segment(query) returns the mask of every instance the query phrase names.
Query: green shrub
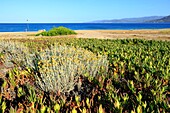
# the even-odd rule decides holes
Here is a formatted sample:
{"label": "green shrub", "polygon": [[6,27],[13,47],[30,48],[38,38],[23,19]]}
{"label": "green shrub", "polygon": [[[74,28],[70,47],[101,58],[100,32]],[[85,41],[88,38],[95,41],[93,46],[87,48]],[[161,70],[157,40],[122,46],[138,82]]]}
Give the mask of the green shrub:
{"label": "green shrub", "polygon": [[45,50],[38,53],[28,65],[33,69],[36,75],[35,77],[36,79],[36,83],[39,87],[41,89],[44,91],[49,92],[55,92],[59,91],[63,93],[68,92],[69,92],[74,89],[75,85],[76,85],[80,84],[77,81],[81,74],[82,75],[90,75],[91,77],[95,77],[100,70],[107,70],[108,62],[107,63],[107,58],[100,55],[97,56],[91,52],[88,51],[80,48],[76,48],[69,46],[55,46],[57,45],[53,46],[49,49],[45,49]]}
{"label": "green shrub", "polygon": [[47,32],[45,31],[41,33],[36,34],[36,36],[41,36],[39,35],[46,36],[53,36],[64,35],[68,35],[75,34],[77,33],[72,30],[65,27],[60,26],[60,27],[57,28],[55,27],[48,31]]}

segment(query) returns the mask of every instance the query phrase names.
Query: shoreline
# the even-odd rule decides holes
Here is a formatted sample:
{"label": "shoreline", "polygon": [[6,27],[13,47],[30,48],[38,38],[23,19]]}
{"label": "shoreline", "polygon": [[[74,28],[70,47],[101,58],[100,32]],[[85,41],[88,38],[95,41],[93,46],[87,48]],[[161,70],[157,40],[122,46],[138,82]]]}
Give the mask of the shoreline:
{"label": "shoreline", "polygon": [[[108,39],[124,39],[135,38],[140,39],[157,40],[166,40],[170,41],[170,29],[139,29],[135,30],[73,30],[78,33],[76,34],[78,35],[72,35],[56,36],[52,36],[52,38],[66,37],[77,38],[91,38]],[[43,37],[49,38],[46,36],[33,36],[39,31],[35,31],[33,32],[0,32],[0,39],[22,39],[29,38],[33,39],[38,38],[45,38]]]}
{"label": "shoreline", "polygon": [[[95,30],[73,30],[78,33],[81,32],[89,32],[93,31],[100,32],[106,32],[119,33],[123,33],[121,34],[126,33],[157,33],[161,34],[158,32],[167,32],[168,30],[169,34],[168,32],[169,35],[170,33],[170,28],[166,28],[168,29],[128,29],[130,30],[121,29],[123,30],[119,29],[121,30],[115,29],[111,30],[113,29],[107,30],[103,29],[99,30],[93,29]],[[21,31],[17,31],[15,32],[0,32],[0,36],[3,34],[23,34],[21,35],[26,34],[35,34],[43,31],[26,31],[28,32]],[[164,34],[166,33],[162,33]]]}
{"label": "shoreline", "polygon": [[[164,28],[160,29],[88,29],[76,30],[73,31],[147,31],[149,30],[150,31],[157,31],[166,30],[170,30],[170,28]],[[16,31],[2,32],[0,30],[0,33],[34,33],[41,32],[41,30],[37,31]]]}

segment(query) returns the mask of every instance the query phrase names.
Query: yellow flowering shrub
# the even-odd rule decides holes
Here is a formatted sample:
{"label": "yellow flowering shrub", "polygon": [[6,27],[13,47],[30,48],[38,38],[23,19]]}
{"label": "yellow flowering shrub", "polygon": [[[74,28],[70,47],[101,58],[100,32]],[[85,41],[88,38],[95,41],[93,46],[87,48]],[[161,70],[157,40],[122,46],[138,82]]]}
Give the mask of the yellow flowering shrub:
{"label": "yellow flowering shrub", "polygon": [[88,75],[94,77],[96,76],[99,71],[100,73],[101,69],[103,69],[107,71],[108,65],[107,57],[99,55],[98,56],[91,52],[81,48],[77,48],[69,46],[68,46],[55,45],[50,48],[44,50],[40,52],[34,57],[33,62],[29,64],[32,68],[34,71],[36,75],[36,83],[39,87],[40,88],[45,91],[61,92],[66,93],[64,92],[69,92],[74,89],[75,85],[78,84],[77,80],[80,75]]}

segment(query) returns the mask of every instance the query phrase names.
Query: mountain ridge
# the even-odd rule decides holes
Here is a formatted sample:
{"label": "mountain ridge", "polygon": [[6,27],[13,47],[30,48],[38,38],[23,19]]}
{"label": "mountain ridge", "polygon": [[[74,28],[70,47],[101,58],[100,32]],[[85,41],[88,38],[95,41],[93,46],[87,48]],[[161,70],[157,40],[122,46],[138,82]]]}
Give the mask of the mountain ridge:
{"label": "mountain ridge", "polygon": [[148,22],[157,23],[170,23],[170,15],[168,16],[166,16],[160,19],[158,19],[150,21]]}
{"label": "mountain ridge", "polygon": [[142,17],[128,18],[117,19],[103,20],[99,20],[88,22],[91,23],[138,23],[153,22],[154,20],[158,20],[167,17],[165,16],[145,16],[147,17]]}

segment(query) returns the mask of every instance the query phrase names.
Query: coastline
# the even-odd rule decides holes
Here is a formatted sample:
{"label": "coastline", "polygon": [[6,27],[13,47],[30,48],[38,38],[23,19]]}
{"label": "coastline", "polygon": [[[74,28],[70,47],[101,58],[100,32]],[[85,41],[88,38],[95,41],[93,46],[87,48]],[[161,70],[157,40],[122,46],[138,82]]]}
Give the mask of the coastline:
{"label": "coastline", "polygon": [[[137,30],[75,30],[76,33],[77,31],[77,35],[58,36],[53,36],[52,38],[66,37],[79,38],[91,38],[108,39],[124,39],[135,38],[140,39],[157,40],[166,40],[170,41],[170,29],[139,29]],[[46,36],[34,36],[38,31],[36,32],[0,32],[0,39],[18,39],[29,38],[33,39],[42,37],[42,38]]]}

